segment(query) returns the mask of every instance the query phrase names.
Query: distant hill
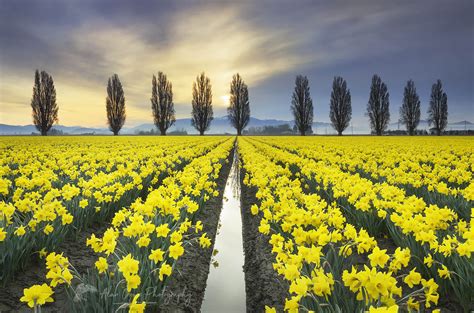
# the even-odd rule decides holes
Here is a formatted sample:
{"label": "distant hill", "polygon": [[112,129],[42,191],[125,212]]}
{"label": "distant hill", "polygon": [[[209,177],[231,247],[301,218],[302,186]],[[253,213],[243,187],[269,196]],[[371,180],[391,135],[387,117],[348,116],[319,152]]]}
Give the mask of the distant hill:
{"label": "distant hill", "polygon": [[[218,117],[213,119],[210,129],[208,133],[216,134],[235,133],[235,129],[231,126],[226,116],[222,117]],[[284,124],[288,124],[292,127],[294,123],[293,121],[282,120],[272,119],[260,119],[251,117],[249,123],[247,127],[252,127],[275,126]],[[190,118],[183,119],[177,119],[174,125],[170,129],[170,131],[179,130],[185,129],[188,134],[197,134],[198,132],[192,127]],[[155,127],[153,123],[145,123],[132,128],[126,128],[120,133],[129,134],[134,134],[140,131],[149,131]],[[318,122],[313,123],[313,128],[318,127],[327,127],[331,125],[328,123]]]}
{"label": "distant hill", "polygon": [[[462,130],[466,127],[467,130],[471,129],[472,131],[474,123],[473,124],[469,121],[460,121],[458,122],[454,122],[448,123],[446,130]],[[402,123],[394,122],[390,123],[388,129],[391,130],[396,130],[398,129],[402,130],[406,128],[405,127]],[[432,126],[430,127],[427,120],[420,120],[420,122],[417,128],[417,129],[422,130],[429,130]]]}
{"label": "distant hill", "polygon": [[461,122],[451,123],[451,125],[462,125],[460,126],[469,125],[474,125],[474,123],[472,123],[468,121],[459,121]]}
{"label": "distant hill", "polygon": [[[106,128],[98,128],[78,126],[74,126],[54,125],[54,129],[61,131],[65,134],[75,135],[86,134],[111,135],[111,132]],[[36,129],[34,125],[14,125],[0,124],[0,135],[30,135],[33,133],[39,133]],[[217,117],[212,121],[210,130],[206,133],[213,134],[223,134],[227,133],[234,134],[235,130],[229,123],[226,115],[221,117]],[[293,128],[294,122],[290,120],[266,119],[262,119],[251,117],[249,122],[248,127],[252,127],[275,126],[284,124],[288,124]],[[184,130],[189,134],[197,134],[197,131],[192,127],[190,118],[185,118],[181,119],[177,119],[175,123],[168,131]],[[149,131],[155,128],[154,123],[145,123],[134,127],[124,127],[120,133],[123,134],[136,134],[141,131]],[[317,134],[334,134],[335,132],[332,128],[330,123],[326,122],[316,122],[313,123],[313,131]],[[467,121],[449,123],[447,129],[462,130],[466,127],[472,130],[474,123]],[[368,125],[355,125],[348,128],[345,133],[364,134],[369,133]],[[397,123],[390,123],[389,130],[404,129],[404,125]],[[428,122],[422,119],[418,128],[421,129],[429,129]]]}
{"label": "distant hill", "polygon": [[[33,133],[39,133],[34,125],[14,125],[0,124],[0,135],[29,135]],[[74,135],[88,133],[104,134],[110,132],[105,128],[90,128],[78,126],[72,126],[54,125],[53,128],[57,130],[61,131],[66,134],[72,134]]]}
{"label": "distant hill", "polygon": [[17,134],[30,134],[33,132],[37,132],[37,131],[34,125],[28,125],[22,126],[14,125],[0,124],[0,134],[4,135]]}

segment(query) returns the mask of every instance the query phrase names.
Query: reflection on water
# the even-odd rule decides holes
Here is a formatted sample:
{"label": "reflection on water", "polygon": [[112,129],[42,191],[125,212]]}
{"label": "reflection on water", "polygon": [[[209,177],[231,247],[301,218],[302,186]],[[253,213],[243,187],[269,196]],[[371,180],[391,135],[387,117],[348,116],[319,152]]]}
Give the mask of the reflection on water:
{"label": "reflection on water", "polygon": [[227,180],[224,192],[223,207],[220,218],[220,228],[216,238],[215,249],[219,251],[213,258],[218,264],[217,268],[211,265],[206,288],[205,296],[201,310],[203,312],[227,312],[231,313],[238,312],[246,312],[246,307],[244,275],[242,268],[244,261],[242,239],[242,228],[240,208],[240,185],[238,165],[238,157],[235,153],[228,180]]}

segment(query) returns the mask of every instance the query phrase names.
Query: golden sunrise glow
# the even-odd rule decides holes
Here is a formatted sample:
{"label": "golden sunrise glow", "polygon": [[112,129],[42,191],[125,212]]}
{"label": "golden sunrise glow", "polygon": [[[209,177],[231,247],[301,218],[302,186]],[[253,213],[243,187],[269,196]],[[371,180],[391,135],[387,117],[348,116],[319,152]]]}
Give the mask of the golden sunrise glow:
{"label": "golden sunrise glow", "polygon": [[224,105],[227,106],[230,104],[230,95],[223,95],[225,96],[221,96],[221,98],[223,102]]}
{"label": "golden sunrise glow", "polygon": [[[0,124],[19,125],[32,124],[30,105],[35,69],[44,70],[53,77],[59,110],[59,124],[69,126],[106,127],[105,103],[107,79],[117,73],[125,92],[127,117],[124,128],[152,122],[150,97],[152,75],[160,71],[165,73],[172,84],[177,119],[189,118],[191,110],[192,84],[202,71],[211,79],[214,117],[225,116],[232,77],[238,72],[248,86],[252,116],[258,118],[269,118],[288,121],[292,119],[289,107],[295,77],[300,74],[308,77],[315,106],[315,120],[328,123],[331,82],[334,76],[343,76],[351,91],[353,106],[353,126],[367,128],[366,103],[371,76],[378,73],[389,86],[392,124],[398,120],[398,106],[402,101],[404,84],[409,77],[415,80],[423,106],[429,105],[430,85],[438,78],[445,83],[449,99],[449,122],[472,121],[472,68],[471,47],[466,40],[472,25],[472,0],[456,5],[446,4],[427,7],[414,1],[411,9],[389,2],[379,5],[353,3],[343,10],[334,2],[305,1],[296,7],[291,1],[281,1],[271,6],[265,1],[140,1],[139,6],[128,0],[116,0],[113,7],[106,6],[107,1],[64,1],[44,4],[39,0],[5,1],[0,12],[0,26],[3,32],[0,44]],[[433,29],[440,14],[457,22],[439,25],[440,29]],[[412,12],[429,11],[423,20],[412,18]],[[453,46],[458,47],[454,56],[449,48]],[[432,36],[433,32],[443,35],[443,39]],[[451,43],[439,48],[440,41]]]}
{"label": "golden sunrise glow", "polygon": [[[289,70],[307,61],[289,53],[281,53],[289,50],[296,42],[283,31],[273,31],[269,34],[263,29],[255,27],[239,18],[239,7],[228,7],[217,14],[204,6],[199,13],[184,10],[177,13],[174,19],[175,24],[170,25],[168,37],[173,38],[167,45],[147,40],[141,28],[134,25],[113,25],[100,20],[92,20],[73,30],[71,34],[57,52],[59,56],[56,68],[36,66],[52,74],[55,84],[59,109],[59,123],[65,125],[105,126],[105,111],[106,83],[111,74],[118,73],[124,87],[127,110],[126,125],[130,126],[138,123],[151,122],[150,96],[152,75],[160,71],[165,72],[173,85],[175,107],[178,118],[188,117],[191,110],[192,83],[200,72],[204,71],[211,80],[214,97],[214,111],[216,116],[224,115],[229,102],[229,91],[232,75],[239,72],[247,83],[254,86],[263,80],[277,73]],[[0,87],[0,123],[13,124],[31,124],[31,110],[30,105],[35,67],[29,72],[23,72],[15,78],[6,75]],[[266,46],[269,41],[273,42],[271,46]],[[91,54],[97,59],[91,61]]]}

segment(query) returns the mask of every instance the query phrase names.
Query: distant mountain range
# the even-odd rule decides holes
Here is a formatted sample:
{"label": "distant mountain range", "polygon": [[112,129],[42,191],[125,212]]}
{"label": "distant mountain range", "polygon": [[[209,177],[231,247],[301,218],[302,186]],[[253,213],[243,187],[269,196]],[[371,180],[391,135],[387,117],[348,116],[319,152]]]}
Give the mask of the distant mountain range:
{"label": "distant mountain range", "polygon": [[[112,134],[107,128],[96,128],[77,126],[72,126],[54,125],[53,128],[66,134],[76,135],[81,134]],[[0,135],[29,135],[33,133],[38,133],[34,125],[30,125],[18,126],[14,125],[0,124]],[[213,118],[210,129],[207,133],[211,134],[216,134],[235,133],[235,129],[231,127],[226,116],[222,117]],[[247,128],[252,127],[274,126],[284,124],[288,124],[293,125],[293,121],[289,121],[273,119],[260,119],[251,117]],[[190,118],[185,118],[181,119],[177,119],[173,126],[168,131],[184,130],[189,134],[197,134],[197,131],[192,127]],[[146,123],[133,127],[123,127],[120,134],[136,134],[141,131],[149,131],[156,128],[153,123]],[[330,127],[330,123],[320,122],[313,123],[313,128]]]}
{"label": "distant mountain range", "polygon": [[[66,134],[76,135],[83,134],[104,134],[109,135],[112,133],[106,128],[98,128],[78,126],[72,126],[54,125],[53,128]],[[28,125],[20,126],[14,125],[0,124],[0,135],[29,135],[33,133],[38,133],[34,125]],[[212,122],[208,134],[216,134],[235,133],[235,129],[231,127],[226,116],[214,118]],[[284,124],[288,124],[292,127],[294,125],[293,121],[273,119],[259,119],[251,116],[247,129],[251,127],[276,126]],[[184,130],[189,134],[197,134],[196,130],[192,127],[190,118],[185,118],[181,119],[177,119],[175,123],[168,131]],[[141,131],[149,131],[156,128],[153,123],[146,123],[133,127],[125,127],[121,130],[120,134],[136,134]],[[318,134],[333,134],[334,132],[329,122],[313,122],[313,131]],[[474,122],[466,121],[449,123],[448,128],[454,130],[473,129]],[[355,125],[346,129],[346,133],[363,134],[369,133],[368,125]],[[400,129],[404,129],[403,125],[396,122],[389,125],[389,129],[393,130]],[[418,129],[430,129],[426,120],[421,120]]]}
{"label": "distant mountain range", "polygon": [[452,125],[458,125],[462,126],[467,125],[474,125],[474,123],[472,123],[468,121],[462,121],[458,122],[449,124]]}
{"label": "distant mountain range", "polygon": [[[468,128],[474,124],[469,121],[460,121],[458,122],[453,122],[448,124],[448,130],[451,126],[454,129],[460,129],[459,125],[460,126],[463,126],[461,127],[467,126]],[[418,127],[418,129],[429,129],[428,121],[426,120],[420,120]],[[396,122],[389,124],[390,128],[389,126],[390,129],[394,129],[400,125],[400,129],[401,128],[405,127],[400,123]]]}

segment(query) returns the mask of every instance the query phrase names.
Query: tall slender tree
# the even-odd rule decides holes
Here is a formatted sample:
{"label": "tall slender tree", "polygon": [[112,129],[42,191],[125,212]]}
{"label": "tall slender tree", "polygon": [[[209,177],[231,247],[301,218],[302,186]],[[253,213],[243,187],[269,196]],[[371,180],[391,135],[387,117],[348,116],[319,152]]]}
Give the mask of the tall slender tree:
{"label": "tall slender tree", "polygon": [[330,118],[332,126],[337,131],[339,136],[341,136],[343,131],[348,127],[352,116],[351,97],[350,91],[347,87],[346,81],[341,77],[334,77],[331,96],[330,105]]}
{"label": "tall slender tree", "polygon": [[248,88],[238,73],[233,76],[230,88],[230,101],[229,106],[227,109],[229,119],[232,125],[237,131],[237,135],[240,136],[243,130],[247,125],[249,121],[250,117],[250,110],[248,92]]}
{"label": "tall slender tree", "polygon": [[447,125],[448,112],[447,97],[446,93],[443,90],[441,80],[438,79],[436,83],[432,85],[432,90],[431,95],[428,112],[428,121],[429,125],[434,124],[434,129],[437,135],[441,135]]}
{"label": "tall slender tree", "polygon": [[406,85],[404,89],[404,96],[402,104],[400,108],[400,122],[406,126],[407,131],[409,135],[414,135],[416,129],[419,123],[420,119],[420,101],[413,80],[409,80]]}
{"label": "tall slender tree", "polygon": [[204,135],[204,132],[208,130],[213,119],[212,96],[212,86],[208,77],[207,77],[204,72],[197,76],[196,80],[193,84],[192,114],[191,124],[199,131],[200,135]]}
{"label": "tall slender tree", "polygon": [[376,133],[376,135],[382,135],[388,126],[390,120],[389,103],[389,95],[387,87],[382,81],[378,75],[373,75],[369,99],[367,107],[367,115],[369,116],[370,124],[372,131]]}
{"label": "tall slender tree", "polygon": [[109,128],[113,133],[114,135],[118,135],[118,134],[125,122],[126,117],[125,106],[125,100],[123,88],[119,78],[117,74],[115,74],[108,79],[107,91],[106,106],[107,116]]}
{"label": "tall slender tree", "polygon": [[296,78],[294,91],[292,97],[291,106],[291,110],[293,114],[295,122],[296,127],[303,137],[307,132],[311,131],[311,129],[313,118],[313,105],[312,100],[310,94],[310,89],[308,80],[306,76],[298,75]]}
{"label": "tall slender tree", "polygon": [[54,123],[58,121],[58,106],[56,102],[56,93],[52,76],[46,72],[35,70],[35,80],[33,90],[33,94],[31,102],[33,122],[37,130],[41,132],[41,135],[46,136]]}
{"label": "tall slender tree", "polygon": [[156,126],[160,131],[161,135],[166,135],[166,131],[174,124],[175,120],[175,111],[174,107],[173,100],[172,84],[168,80],[166,75],[160,71],[157,76],[153,75],[152,82],[152,94],[151,101],[153,114],[154,118],[154,122]]}

